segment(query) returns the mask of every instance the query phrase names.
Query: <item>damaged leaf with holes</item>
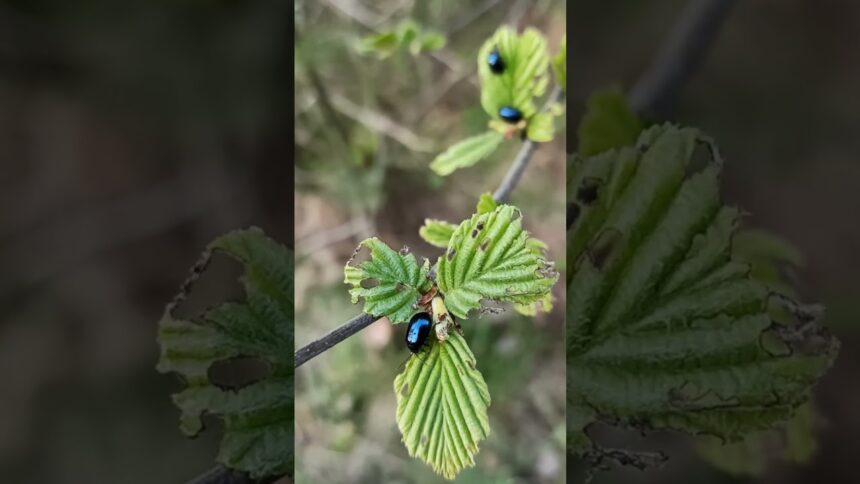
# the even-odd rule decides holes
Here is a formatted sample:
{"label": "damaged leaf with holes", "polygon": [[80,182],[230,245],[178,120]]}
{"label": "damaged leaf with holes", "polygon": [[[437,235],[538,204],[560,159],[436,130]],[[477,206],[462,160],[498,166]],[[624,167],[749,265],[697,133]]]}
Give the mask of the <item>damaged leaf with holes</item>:
{"label": "damaged leaf with holes", "polygon": [[438,258],[436,279],[439,288],[445,296],[445,303],[451,313],[458,318],[467,318],[470,311],[481,309],[481,299],[525,305],[530,305],[544,300],[559,277],[553,264],[545,259],[542,250],[535,250],[528,232],[522,228],[522,217],[518,208],[507,205],[500,205],[491,212],[475,215],[460,224],[451,237],[446,252]]}
{"label": "damaged leaf with holes", "polygon": [[[362,241],[344,268],[345,277],[344,282],[352,286],[350,292],[354,305],[360,298],[364,299],[364,312],[379,317],[386,316],[393,323],[407,322],[414,312],[414,307],[423,293],[427,292],[433,284],[428,277],[430,269],[429,262],[426,258],[420,267],[414,255],[407,253],[406,249],[397,252],[374,237]],[[354,260],[362,248],[370,248],[370,259],[355,266]]]}
{"label": "damaged leaf with holes", "polygon": [[[173,303],[168,305],[160,322],[158,337],[161,353],[157,368],[162,373],[173,372],[182,377],[186,388],[172,397],[182,412],[180,427],[185,434],[192,437],[203,431],[203,416],[207,414],[219,417],[223,422],[224,431],[217,460],[228,468],[246,472],[255,478],[292,474],[293,466],[293,257],[290,250],[268,238],[258,228],[229,233],[214,240],[195,269],[190,282],[201,274],[213,253],[222,253],[238,261],[244,268],[242,280],[246,295],[244,301],[223,303],[205,312],[200,319],[182,319],[175,315],[177,304],[185,298],[189,283]],[[225,388],[211,376],[214,367],[241,361],[254,361],[267,370],[258,380],[232,388]]]}
{"label": "damaged leaf with holes", "polygon": [[[634,146],[615,149],[585,158],[574,156],[569,163],[568,237],[567,328],[569,443],[573,452],[597,462],[611,454],[589,438],[590,426],[601,421],[642,430],[665,428],[715,436],[729,443],[787,420],[808,400],[810,388],[830,366],[838,350],[838,342],[808,313],[795,304],[788,304],[795,319],[788,324],[775,324],[768,308],[776,302],[765,286],[749,277],[749,266],[732,257],[732,241],[741,213],[720,203],[719,191],[721,161],[713,144],[697,130],[662,124],[642,132]],[[698,148],[705,154],[704,167],[693,163]]]}

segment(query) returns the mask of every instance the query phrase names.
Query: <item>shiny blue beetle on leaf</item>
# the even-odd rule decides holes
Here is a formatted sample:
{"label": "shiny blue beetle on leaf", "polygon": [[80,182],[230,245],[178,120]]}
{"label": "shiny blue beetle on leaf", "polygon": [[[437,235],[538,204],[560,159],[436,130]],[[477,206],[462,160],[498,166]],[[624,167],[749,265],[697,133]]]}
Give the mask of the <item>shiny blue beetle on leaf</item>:
{"label": "shiny blue beetle on leaf", "polygon": [[491,71],[496,74],[500,74],[504,72],[505,68],[505,64],[498,50],[494,49],[488,54],[487,61]]}
{"label": "shiny blue beetle on leaf", "polygon": [[417,353],[421,350],[430,334],[433,324],[430,313],[422,312],[414,315],[410,320],[408,324],[405,341],[407,346],[412,353]]}
{"label": "shiny blue beetle on leaf", "polygon": [[510,106],[504,106],[499,109],[499,114],[500,118],[509,123],[514,124],[520,121],[523,117],[522,112],[515,108]]}

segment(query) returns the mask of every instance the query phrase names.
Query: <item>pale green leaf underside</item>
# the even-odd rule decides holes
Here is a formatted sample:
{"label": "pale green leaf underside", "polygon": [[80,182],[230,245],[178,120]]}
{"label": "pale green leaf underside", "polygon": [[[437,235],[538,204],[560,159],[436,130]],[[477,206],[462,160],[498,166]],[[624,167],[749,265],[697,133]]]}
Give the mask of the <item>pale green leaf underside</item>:
{"label": "pale green leaf underside", "polygon": [[[499,109],[504,106],[513,107],[521,111],[526,120],[536,113],[534,98],[544,94],[548,81],[547,73],[549,62],[545,38],[537,29],[529,28],[519,35],[509,27],[505,26],[498,29],[494,35],[484,43],[479,52],[478,63],[481,82],[481,103],[486,112],[494,119],[499,119]],[[506,66],[505,71],[500,74],[493,73],[487,63],[487,56],[496,47]]]}
{"label": "pale green leaf underside", "polygon": [[469,167],[487,157],[495,151],[504,139],[504,135],[496,131],[491,131],[465,139],[452,146],[438,156],[431,162],[430,167],[437,175],[445,176],[450,174],[458,169]]}
{"label": "pale green leaf underside", "polygon": [[394,387],[397,398],[397,423],[410,456],[417,457],[427,463],[438,473],[447,479],[452,479],[463,469],[474,465],[474,456],[478,451],[478,444],[490,434],[487,408],[490,403],[490,396],[486,383],[477,368],[474,356],[460,335],[454,331],[445,342],[438,342],[431,336],[432,342],[430,349],[417,356],[411,357],[402,373],[395,378]]}
{"label": "pale green leaf underside", "polygon": [[500,205],[493,212],[475,215],[460,224],[452,236],[445,254],[437,260],[437,284],[445,296],[445,303],[450,312],[460,318],[467,318],[469,311],[481,308],[480,299],[485,299],[522,304],[531,304],[545,297],[558,278],[558,274],[546,260],[528,245],[529,235],[521,226],[522,218],[518,209],[507,205]]}
{"label": "pale green leaf underside", "polygon": [[419,234],[423,240],[436,247],[446,248],[451,237],[457,226],[451,223],[445,221],[433,219],[425,219],[425,222],[419,230]]}
{"label": "pale green leaf underside", "polygon": [[[239,261],[244,267],[243,283],[247,300],[222,304],[206,312],[201,321],[185,320],[174,318],[175,303],[169,304],[159,324],[159,339],[161,354],[157,367],[160,372],[175,372],[183,377],[187,387],[172,397],[182,412],[181,429],[191,437],[203,430],[202,417],[204,413],[217,415],[224,421],[224,433],[217,460],[229,468],[247,472],[256,477],[292,474],[293,464],[293,257],[289,249],[269,239],[258,228],[229,233],[216,239],[210,244],[202,262],[195,267],[202,269],[212,252],[221,252]],[[212,365],[238,356],[261,359],[271,369],[269,377],[236,390],[222,390],[209,381],[208,370]]]}
{"label": "pale green leaf underside", "polygon": [[376,238],[369,238],[361,242],[356,250],[356,254],[363,246],[371,250],[371,258],[354,267],[352,258],[344,268],[345,277],[344,282],[351,285],[350,293],[353,303],[357,303],[359,298],[364,298],[364,312],[377,316],[386,316],[393,323],[406,322],[414,312],[414,306],[423,293],[430,289],[431,282],[428,277],[429,271],[429,261],[425,260],[423,265],[419,266],[414,255],[396,252]]}
{"label": "pale green leaf underside", "polygon": [[774,326],[767,309],[768,292],[749,278],[747,266],[731,259],[731,241],[738,219],[738,211],[721,205],[718,192],[719,161],[687,173],[696,145],[716,151],[698,131],[661,125],[643,132],[636,146],[610,151],[587,159],[572,159],[568,189],[571,224],[568,235],[569,276],[567,301],[568,407],[578,409],[579,423],[569,428],[568,440],[576,452],[584,452],[591,444],[584,432],[588,424],[599,419],[634,424],[639,428],[670,428],[698,434],[711,434],[732,441],[791,417],[795,408],[806,400],[809,388],[831,363],[839,344],[823,329],[814,325],[810,344],[794,345]]}

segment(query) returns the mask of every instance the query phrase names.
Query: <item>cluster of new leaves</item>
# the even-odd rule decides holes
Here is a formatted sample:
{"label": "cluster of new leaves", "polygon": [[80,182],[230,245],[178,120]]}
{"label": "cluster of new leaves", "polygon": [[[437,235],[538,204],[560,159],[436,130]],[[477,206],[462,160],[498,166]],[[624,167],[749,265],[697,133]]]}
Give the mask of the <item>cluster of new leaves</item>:
{"label": "cluster of new leaves", "polygon": [[[473,355],[459,332],[452,331],[444,341],[438,341],[431,331],[429,350],[420,357],[413,357],[394,382],[398,403],[397,421],[409,454],[421,459],[446,478],[451,479],[463,468],[473,465],[479,442],[489,434],[487,413],[490,397]],[[483,210],[457,226],[437,222],[421,231],[442,246],[445,238],[446,251],[436,262],[435,269],[437,289],[451,315],[464,319],[481,307],[481,300],[505,301],[529,306],[545,300],[558,275],[539,250],[522,226],[522,218],[518,209],[483,198],[479,206]],[[419,300],[434,286],[426,259],[422,265],[405,250],[396,252],[375,238],[362,241],[357,251],[366,246],[371,250],[370,259],[355,266],[354,256],[345,266],[345,282],[352,286],[353,300],[365,298],[364,311],[379,317],[387,317],[394,323],[403,322],[420,309]],[[446,314],[435,324],[449,324],[450,319]]]}
{"label": "cluster of new leaves", "polygon": [[[839,344],[808,315],[795,311],[800,321],[792,325],[775,324],[768,308],[772,298],[765,286],[750,277],[748,264],[737,261],[732,252],[732,239],[739,217],[738,210],[721,205],[718,192],[721,164],[715,147],[696,130],[657,125],[643,132],[634,146],[611,150],[588,158],[574,157],[569,165],[569,206],[568,263],[572,268],[567,282],[568,442],[574,452],[599,459],[601,450],[586,434],[593,422],[604,421],[640,429],[669,428],[696,434],[709,434],[730,442],[788,419],[807,400],[810,386],[831,365]],[[696,147],[704,147],[710,156],[703,167],[692,163]]]}
{"label": "cluster of new leaves", "polygon": [[413,55],[417,55],[423,52],[430,52],[438,50],[444,47],[446,43],[446,37],[441,33],[431,29],[422,28],[418,23],[411,19],[404,19],[393,29],[387,30],[363,37],[358,43],[356,48],[360,54],[375,54],[380,60],[389,57],[399,50],[407,50]]}
{"label": "cluster of new leaves", "polygon": [[[539,31],[529,27],[520,35],[509,27],[501,27],[481,47],[477,60],[481,86],[481,104],[491,119],[487,132],[468,138],[452,146],[434,159],[430,166],[433,171],[442,176],[449,175],[458,169],[471,166],[491,155],[507,139],[511,139],[515,133],[523,131],[527,139],[537,142],[544,142],[552,140],[554,128],[554,116],[560,114],[560,110],[539,111],[535,100],[544,95],[549,81],[549,71],[550,61],[545,39]],[[566,41],[561,44],[561,50],[553,60],[553,68],[557,77],[557,83],[563,86],[566,79]],[[503,119],[500,113],[503,108],[517,110],[523,119],[515,122]],[[504,67],[500,72],[492,70],[487,60],[491,53],[497,53]]]}
{"label": "cluster of new leaves", "polygon": [[[443,220],[427,219],[419,231],[419,235],[427,242],[437,247],[447,248],[458,227]],[[522,303],[516,300],[510,299],[514,304],[514,309],[524,315],[533,316],[542,311],[547,312],[551,311],[553,299],[552,293],[547,290],[542,298]],[[544,266],[536,270],[552,270],[550,264],[545,261],[547,246],[542,240],[527,236],[523,248],[529,251],[541,261]],[[476,208],[476,217],[496,210],[497,204],[489,193],[485,193],[480,198]],[[473,230],[483,223],[476,221],[469,226],[460,225],[465,230]],[[529,268],[522,268],[521,270],[528,272]],[[517,224],[513,229],[520,229]],[[439,281],[441,287],[444,281]],[[461,233],[461,237],[465,234]],[[440,263],[444,260],[440,259]],[[544,289],[534,288],[538,290]]]}
{"label": "cluster of new leaves", "polygon": [[[191,438],[203,430],[203,414],[215,415],[223,419],[224,433],[217,460],[228,468],[246,472],[253,477],[291,475],[293,468],[293,314],[293,257],[289,249],[271,240],[257,228],[227,233],[210,243],[179,295],[167,307],[159,325],[160,360],[157,367],[160,372],[173,372],[182,377],[186,387],[172,398],[182,412],[180,429]],[[180,319],[175,314],[177,307],[185,298],[192,282],[201,275],[213,253],[223,253],[237,260],[245,268],[242,280],[246,295],[245,301],[223,303],[206,311],[199,320]],[[230,365],[239,359],[252,359],[266,368],[266,375],[237,387],[226,387],[213,380],[212,373],[216,365]]]}

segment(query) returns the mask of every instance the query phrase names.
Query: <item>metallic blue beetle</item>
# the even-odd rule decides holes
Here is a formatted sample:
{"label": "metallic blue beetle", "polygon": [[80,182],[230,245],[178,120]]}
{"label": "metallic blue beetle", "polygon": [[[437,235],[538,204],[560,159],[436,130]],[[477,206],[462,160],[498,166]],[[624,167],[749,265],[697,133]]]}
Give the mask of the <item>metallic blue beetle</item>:
{"label": "metallic blue beetle", "polygon": [[487,61],[491,71],[496,74],[500,74],[504,72],[505,68],[505,64],[498,50],[494,49],[488,54]]}
{"label": "metallic blue beetle", "polygon": [[405,340],[407,346],[412,353],[417,353],[421,350],[430,334],[433,325],[431,315],[425,311],[414,315],[410,320],[408,324]]}
{"label": "metallic blue beetle", "polygon": [[499,109],[499,116],[505,121],[509,123],[514,124],[520,121],[523,117],[522,112],[515,108],[510,106],[504,106]]}

